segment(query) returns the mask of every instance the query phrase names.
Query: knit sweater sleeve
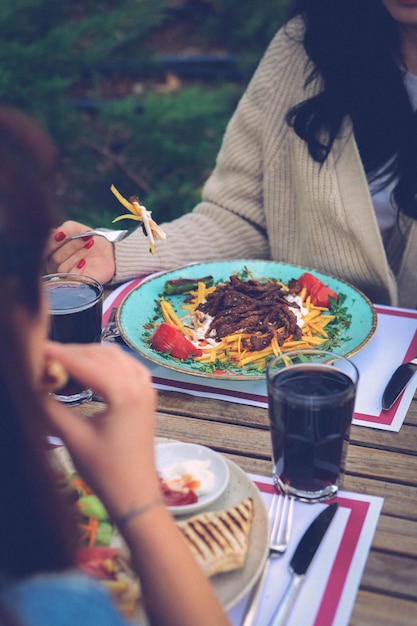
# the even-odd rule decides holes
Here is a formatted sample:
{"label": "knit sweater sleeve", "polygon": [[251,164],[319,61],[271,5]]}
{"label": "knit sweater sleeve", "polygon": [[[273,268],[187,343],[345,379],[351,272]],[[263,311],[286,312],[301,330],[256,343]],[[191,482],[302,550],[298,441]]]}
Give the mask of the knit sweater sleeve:
{"label": "knit sweater sleeve", "polygon": [[264,131],[264,119],[269,103],[272,89],[276,89],[276,72],[290,54],[291,42],[282,28],[273,39],[227,127],[213,173],[204,186],[202,200],[193,211],[169,223],[161,224],[167,235],[166,241],[157,242],[156,255],[150,255],[146,241],[140,231],[115,247],[116,272],[113,283],[123,281],[139,275],[183,265],[195,261],[206,262],[220,259],[257,258],[270,258],[270,253],[263,201]]}

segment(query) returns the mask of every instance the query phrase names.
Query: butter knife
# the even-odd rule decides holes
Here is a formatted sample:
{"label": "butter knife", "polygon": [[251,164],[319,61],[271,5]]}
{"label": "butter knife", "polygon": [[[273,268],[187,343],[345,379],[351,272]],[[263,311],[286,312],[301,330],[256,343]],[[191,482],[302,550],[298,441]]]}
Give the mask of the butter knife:
{"label": "butter knife", "polygon": [[338,503],[332,503],[325,508],[313,521],[308,528],[301,539],[291,559],[289,567],[292,575],[290,582],[279,605],[278,606],[269,626],[283,626],[287,620],[307,571],[332,520],[338,508]]}
{"label": "butter knife", "polygon": [[382,398],[382,408],[385,410],[389,410],[405,388],[411,378],[417,370],[417,356],[414,359],[407,363],[402,364],[395,370],[384,391]]}

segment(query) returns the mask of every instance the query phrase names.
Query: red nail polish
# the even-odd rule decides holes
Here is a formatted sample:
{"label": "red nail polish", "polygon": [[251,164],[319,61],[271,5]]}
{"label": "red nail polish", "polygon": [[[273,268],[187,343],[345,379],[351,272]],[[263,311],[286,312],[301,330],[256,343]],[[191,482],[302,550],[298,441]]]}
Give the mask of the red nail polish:
{"label": "red nail polish", "polygon": [[87,261],[83,258],[77,263],[76,267],[77,269],[81,269],[85,266],[86,262]]}
{"label": "red nail polish", "polygon": [[54,238],[56,242],[60,242],[64,240],[66,238],[66,234],[62,231],[58,231],[55,235]]}
{"label": "red nail polish", "polygon": [[84,246],[84,248],[88,250],[89,249],[94,245],[94,240],[92,237]]}

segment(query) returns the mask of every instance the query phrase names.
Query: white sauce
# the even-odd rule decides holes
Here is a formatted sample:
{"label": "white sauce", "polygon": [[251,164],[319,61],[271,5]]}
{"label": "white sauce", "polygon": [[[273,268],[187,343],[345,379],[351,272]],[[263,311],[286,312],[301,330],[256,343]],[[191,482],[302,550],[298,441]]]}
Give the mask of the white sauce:
{"label": "white sauce", "polygon": [[304,325],[304,318],[308,313],[308,309],[302,306],[302,299],[298,296],[288,295],[284,298],[291,304],[292,303],[298,304],[299,308],[289,306],[290,310],[294,313],[297,319],[297,324],[301,329]]}
{"label": "white sauce", "polygon": [[193,480],[197,481],[201,484],[197,488],[193,489],[198,496],[204,495],[212,491],[215,485],[215,474],[208,469],[211,461],[205,461],[194,459],[191,460],[180,462],[163,470],[162,476],[167,485],[173,489],[178,488],[183,481],[183,476],[187,477],[186,481],[189,482],[191,476]]}
{"label": "white sauce", "polygon": [[203,313],[199,311],[195,311],[194,315],[192,317],[194,328],[193,341],[198,342],[199,340],[206,339],[206,333],[208,333],[209,327],[213,318],[212,316]]}

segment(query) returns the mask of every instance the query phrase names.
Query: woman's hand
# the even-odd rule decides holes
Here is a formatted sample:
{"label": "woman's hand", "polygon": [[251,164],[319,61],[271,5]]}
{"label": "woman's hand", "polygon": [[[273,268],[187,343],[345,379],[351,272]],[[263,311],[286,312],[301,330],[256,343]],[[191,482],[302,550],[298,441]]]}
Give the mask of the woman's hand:
{"label": "woman's hand", "polygon": [[[88,237],[89,226],[72,221],[67,221],[52,232],[46,246],[46,265],[48,273],[68,272],[79,274],[87,274],[105,284],[111,280],[115,272],[115,264],[113,244],[102,237]],[[86,231],[86,237],[66,242],[66,236]]]}
{"label": "woman's hand", "polygon": [[58,360],[71,375],[87,387],[92,389],[102,397],[107,406],[104,411],[87,419],[82,418],[61,404],[51,399],[48,403],[49,426],[65,443],[77,468],[114,518],[124,515],[131,507],[139,507],[153,500],[160,492],[154,457],[154,439],[156,394],[151,385],[151,378],[147,369],[117,346],[99,345],[65,345],[47,342],[44,356]]}

